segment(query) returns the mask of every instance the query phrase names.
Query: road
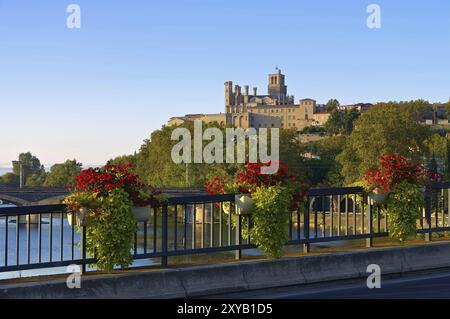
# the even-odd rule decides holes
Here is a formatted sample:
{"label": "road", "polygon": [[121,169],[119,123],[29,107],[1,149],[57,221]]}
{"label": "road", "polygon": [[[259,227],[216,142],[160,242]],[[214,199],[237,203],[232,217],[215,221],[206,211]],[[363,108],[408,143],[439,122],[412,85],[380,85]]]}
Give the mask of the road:
{"label": "road", "polygon": [[438,272],[407,275],[396,279],[382,278],[380,289],[371,289],[367,288],[365,280],[336,282],[316,284],[304,286],[278,288],[245,292],[220,295],[213,296],[213,298],[260,299],[450,299],[450,269],[443,272]]}

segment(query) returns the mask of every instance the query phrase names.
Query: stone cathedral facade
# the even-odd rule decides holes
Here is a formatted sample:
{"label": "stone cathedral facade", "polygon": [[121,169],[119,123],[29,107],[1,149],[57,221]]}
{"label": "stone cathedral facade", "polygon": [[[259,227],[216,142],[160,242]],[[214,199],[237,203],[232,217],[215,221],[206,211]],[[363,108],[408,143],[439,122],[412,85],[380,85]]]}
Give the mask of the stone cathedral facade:
{"label": "stone cathedral facade", "polygon": [[268,75],[267,94],[258,94],[258,89],[254,86],[251,93],[249,86],[245,86],[233,85],[232,81],[225,82],[225,112],[216,114],[190,114],[180,117],[174,117],[169,120],[168,124],[169,126],[181,124],[186,121],[200,120],[206,123],[216,122],[226,126],[244,128],[270,128],[272,127],[301,130],[307,126],[322,125],[328,120],[329,115],[326,111],[324,105],[318,105],[314,99],[303,99],[296,103],[294,96],[288,94],[285,75],[277,67],[275,72]]}

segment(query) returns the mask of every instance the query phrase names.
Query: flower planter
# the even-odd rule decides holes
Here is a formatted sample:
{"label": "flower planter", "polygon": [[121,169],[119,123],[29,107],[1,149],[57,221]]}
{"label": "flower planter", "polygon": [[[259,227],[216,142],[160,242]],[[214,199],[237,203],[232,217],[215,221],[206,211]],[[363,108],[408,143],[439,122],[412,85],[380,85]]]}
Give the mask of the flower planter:
{"label": "flower planter", "polygon": [[249,215],[254,205],[254,200],[248,195],[237,195],[235,196],[236,214],[239,215]]}
{"label": "flower planter", "polygon": [[372,192],[368,195],[371,200],[372,200],[374,204],[381,204],[386,202],[389,196],[389,193],[382,193]]}
{"label": "flower planter", "polygon": [[221,202],[222,210],[223,212],[228,215],[229,213],[230,215],[231,207],[230,202],[223,202],[222,204]]}
{"label": "flower planter", "polygon": [[[82,227],[83,226],[88,226],[91,222],[88,220],[87,215],[88,217],[89,208],[85,207],[81,207],[76,213],[75,216],[75,220],[76,226]],[[67,213],[68,224],[71,226],[72,226],[73,218],[73,214],[71,213]]]}
{"label": "flower planter", "polygon": [[133,206],[132,209],[133,214],[137,222],[148,222],[150,217],[150,212],[151,206]]}

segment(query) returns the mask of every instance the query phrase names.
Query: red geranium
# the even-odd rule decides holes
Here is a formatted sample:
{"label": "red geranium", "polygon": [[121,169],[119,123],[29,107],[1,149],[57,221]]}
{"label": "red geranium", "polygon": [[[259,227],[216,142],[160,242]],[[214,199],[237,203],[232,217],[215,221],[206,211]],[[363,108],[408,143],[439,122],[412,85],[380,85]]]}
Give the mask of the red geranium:
{"label": "red geranium", "polygon": [[157,197],[161,194],[161,191],[153,188],[149,188],[139,181],[139,177],[131,172],[131,164],[120,166],[114,165],[109,163],[101,168],[90,168],[82,171],[75,179],[75,183],[69,188],[73,192],[93,192],[97,193],[101,196],[107,196],[109,192],[119,187],[123,188],[129,195],[135,206],[157,205],[158,203]]}
{"label": "red geranium", "polygon": [[266,163],[248,163],[240,170],[235,175],[233,181],[229,181],[226,175],[224,178],[216,177],[211,181],[209,181],[204,184],[208,193],[212,195],[225,194],[226,192],[251,193],[258,187],[266,187],[278,185],[282,183],[293,191],[293,210],[297,209],[300,203],[307,194],[307,187],[304,180],[288,174],[289,169],[286,163],[280,161],[276,163],[280,166],[275,174],[263,174],[262,169],[264,167],[270,167],[272,163],[270,161]]}
{"label": "red geranium", "polygon": [[414,184],[426,184],[433,181],[437,181],[440,177],[438,173],[428,169],[419,163],[415,163],[402,156],[390,153],[388,155],[379,157],[379,167],[376,171],[368,170],[365,176],[365,179],[370,189],[382,193],[394,191],[399,184],[405,181]]}

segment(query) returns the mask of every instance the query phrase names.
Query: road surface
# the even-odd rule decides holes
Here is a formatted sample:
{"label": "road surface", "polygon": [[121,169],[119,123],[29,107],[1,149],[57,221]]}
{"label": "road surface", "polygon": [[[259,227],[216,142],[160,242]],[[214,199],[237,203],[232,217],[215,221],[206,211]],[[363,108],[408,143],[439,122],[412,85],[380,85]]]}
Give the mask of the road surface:
{"label": "road surface", "polygon": [[381,278],[381,289],[369,289],[366,284],[366,280],[332,282],[293,287],[288,287],[227,294],[212,296],[214,298],[260,299],[417,299],[450,299],[450,270],[436,272],[406,275],[399,278]]}

